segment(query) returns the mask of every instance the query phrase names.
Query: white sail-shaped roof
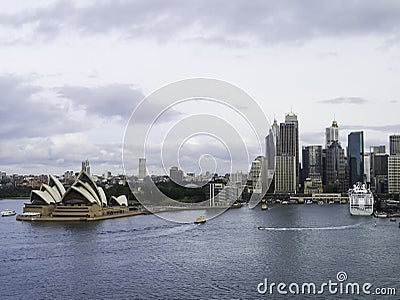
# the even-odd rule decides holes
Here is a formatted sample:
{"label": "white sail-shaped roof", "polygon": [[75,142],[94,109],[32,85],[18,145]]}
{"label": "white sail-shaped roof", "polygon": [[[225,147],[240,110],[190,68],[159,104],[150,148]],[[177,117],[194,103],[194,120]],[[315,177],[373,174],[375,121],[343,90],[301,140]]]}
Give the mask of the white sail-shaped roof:
{"label": "white sail-shaped roof", "polygon": [[[102,205],[101,200],[99,197],[99,193],[97,185],[96,187],[96,191],[92,188],[90,184],[81,181],[77,181],[79,182],[76,182],[76,186],[81,186],[85,188],[93,197],[100,206]],[[100,196],[101,198],[101,195]]]}
{"label": "white sail-shaped roof", "polygon": [[89,185],[95,193],[97,196],[96,198],[100,200],[101,197],[99,192],[98,189],[97,185],[93,179],[89,174],[82,170],[79,174],[74,184],[73,185],[80,181],[85,183]]}
{"label": "white sail-shaped roof", "polygon": [[71,190],[70,188],[69,192],[66,192],[66,197],[68,194],[73,194],[73,192],[77,192],[79,194],[84,197],[84,199],[91,203],[92,204],[98,204],[97,200],[92,196],[90,192],[87,191],[84,187],[80,186],[81,187],[71,186]]}
{"label": "white sail-shaped roof", "polygon": [[81,171],[73,184],[70,188],[64,195],[62,198],[62,202],[65,204],[86,204],[90,205],[97,204],[102,207],[104,202],[103,196],[105,200],[105,195],[101,188],[98,187],[94,181],[93,178],[84,171]]}
{"label": "white sail-shaped roof", "polygon": [[64,187],[58,179],[52,175],[50,175],[48,185],[52,187],[56,187],[61,197],[63,196],[66,191]]}
{"label": "white sail-shaped roof", "polygon": [[61,202],[61,196],[57,187],[56,186],[52,187],[46,184],[42,184],[41,189],[41,191],[49,193],[54,200],[54,202],[58,203]]}
{"label": "white sail-shaped roof", "polygon": [[47,204],[55,204],[55,200],[53,198],[47,191],[33,190],[31,192],[31,200],[32,202],[36,200],[36,199],[40,199],[41,200]]}
{"label": "white sail-shaped roof", "polygon": [[98,191],[99,191],[101,197],[101,201],[103,205],[103,206],[107,206],[107,201],[106,196],[104,190],[100,187],[98,187]]}
{"label": "white sail-shaped roof", "polygon": [[127,197],[124,195],[122,195],[118,197],[112,196],[111,199],[112,202],[116,202],[117,204],[121,206],[123,205],[128,206],[128,204]]}

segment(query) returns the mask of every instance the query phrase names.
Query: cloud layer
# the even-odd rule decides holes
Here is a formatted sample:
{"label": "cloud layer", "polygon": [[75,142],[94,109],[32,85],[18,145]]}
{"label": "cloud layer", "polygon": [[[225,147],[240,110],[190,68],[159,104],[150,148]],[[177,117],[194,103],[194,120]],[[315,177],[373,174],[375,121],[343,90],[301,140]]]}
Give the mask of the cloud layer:
{"label": "cloud layer", "polygon": [[337,98],[336,98],[324,100],[319,101],[319,103],[326,104],[365,104],[369,102],[370,101],[361,97],[339,97]]}
{"label": "cloud layer", "polygon": [[260,0],[250,1],[232,0],[218,1],[204,0],[186,1],[140,0],[134,1],[114,0],[100,0],[77,5],[70,1],[57,1],[53,5],[11,14],[0,14],[0,24],[12,28],[28,25],[33,26],[32,34],[51,40],[65,30],[77,31],[84,35],[117,32],[124,38],[150,38],[165,42],[173,37],[180,39],[202,39],[219,43],[228,43],[232,46],[252,39],[266,44],[286,42],[297,43],[323,37],[343,37],[355,35],[384,35],[392,39],[400,34],[400,3],[394,0],[381,2],[373,1],[323,1],[315,0],[303,2],[295,1],[266,1]]}

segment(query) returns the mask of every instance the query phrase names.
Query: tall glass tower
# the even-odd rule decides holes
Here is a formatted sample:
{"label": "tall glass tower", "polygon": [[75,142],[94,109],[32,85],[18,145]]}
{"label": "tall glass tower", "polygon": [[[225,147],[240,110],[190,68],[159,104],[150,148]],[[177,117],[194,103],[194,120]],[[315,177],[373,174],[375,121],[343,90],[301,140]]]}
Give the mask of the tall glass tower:
{"label": "tall glass tower", "polygon": [[362,130],[361,132],[351,132],[348,136],[348,142],[347,157],[349,168],[349,187],[352,187],[355,183],[359,182],[363,182],[364,178],[363,179],[364,169],[364,138]]}
{"label": "tall glass tower", "polygon": [[277,141],[276,156],[275,185],[275,193],[296,193],[299,185],[299,135],[297,115],[293,113],[290,113],[285,116],[285,123],[280,123],[279,134]]}

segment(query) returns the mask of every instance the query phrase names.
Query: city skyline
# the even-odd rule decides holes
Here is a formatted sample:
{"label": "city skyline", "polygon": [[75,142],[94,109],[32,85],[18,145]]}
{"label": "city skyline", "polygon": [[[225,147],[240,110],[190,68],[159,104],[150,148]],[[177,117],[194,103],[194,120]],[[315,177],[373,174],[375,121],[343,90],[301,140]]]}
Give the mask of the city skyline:
{"label": "city skyline", "polygon": [[[325,139],[325,143],[317,144],[303,144],[299,141],[298,151],[297,155],[294,155],[296,160],[300,163],[302,168],[304,167],[304,148],[321,147],[321,149],[328,149],[332,142],[337,142],[338,146],[343,148],[344,153],[344,157],[348,158],[347,145],[348,145],[347,138],[352,135],[358,133],[362,133],[363,137],[364,153],[369,154],[378,151],[375,149],[380,149],[378,153],[386,154],[390,154],[392,149],[392,154],[396,154],[399,152],[398,148],[400,144],[400,134],[391,134],[387,136],[388,143],[381,145],[375,144],[373,145],[369,143],[367,147],[364,138],[364,130],[356,131],[350,131],[348,135],[342,140],[340,138],[342,132],[337,120],[334,119],[331,126],[325,128],[325,135],[322,137]],[[11,170],[11,172],[6,170],[1,169],[0,171],[9,174],[36,175],[48,174],[54,174],[61,175],[61,174],[79,169],[79,164],[82,164],[83,169],[84,164],[88,164],[88,159],[85,161],[81,161],[75,166],[71,168],[67,168],[62,170],[58,173],[45,172],[43,173],[28,172],[24,173],[18,173]],[[127,174],[136,176],[141,179],[143,179],[146,173],[146,158],[138,158],[139,164],[139,168],[135,174]],[[274,133],[279,135],[280,131],[279,128],[279,124],[275,118],[274,122],[270,128]],[[167,173],[156,173],[146,174],[149,175],[168,175],[170,171],[170,168],[178,168],[178,166],[172,165],[167,168]],[[281,125],[286,123],[288,121],[287,116],[295,116],[297,122],[298,115],[292,112],[288,112]],[[99,175],[110,171],[110,169],[101,169],[94,167],[98,170],[95,174]],[[239,172],[250,172],[251,164],[250,164],[247,169],[241,170],[235,169],[233,173]],[[189,169],[184,173],[193,173],[197,175],[200,175],[204,173],[197,173]],[[274,124],[278,128],[278,132],[274,131]],[[299,125],[301,129],[301,124],[296,124],[296,129]],[[119,173],[114,174],[124,174],[123,170]],[[90,173],[90,166],[86,172]],[[332,135],[332,140],[327,138]],[[280,149],[276,149],[277,153],[279,153]],[[208,172],[212,171],[210,170],[202,170]],[[267,136],[264,142],[267,143]],[[381,149],[386,149],[383,153]],[[259,155],[264,155],[268,153],[263,153]],[[298,135],[302,135],[300,131]],[[303,152],[299,151],[303,148]],[[331,130],[334,126],[334,131]],[[268,148],[263,147],[268,151]]]}
{"label": "city skyline", "polygon": [[[335,118],[339,123],[342,146],[346,147],[346,138],[350,131],[364,131],[366,149],[374,145],[389,145],[388,136],[399,133],[400,87],[397,82],[400,75],[400,4],[393,2],[377,3],[373,1],[359,2],[338,1],[334,3],[311,1],[305,4],[290,1],[278,4],[261,1],[219,4],[224,10],[218,9],[213,1],[189,2],[113,1],[69,1],[44,0],[35,2],[17,1],[0,4],[0,53],[2,60],[0,71],[0,86],[2,130],[0,136],[0,169],[10,173],[58,173],[75,168],[87,157],[93,162],[93,172],[102,174],[106,169],[116,173],[123,173],[121,153],[124,130],[132,111],[145,96],[168,83],[187,78],[206,77],[228,81],[244,90],[252,96],[272,123],[275,116],[281,116],[292,110],[299,115],[300,145],[324,145],[324,130]],[[181,111],[171,110],[165,123],[183,116]],[[207,147],[198,147],[194,153],[204,153]]]}

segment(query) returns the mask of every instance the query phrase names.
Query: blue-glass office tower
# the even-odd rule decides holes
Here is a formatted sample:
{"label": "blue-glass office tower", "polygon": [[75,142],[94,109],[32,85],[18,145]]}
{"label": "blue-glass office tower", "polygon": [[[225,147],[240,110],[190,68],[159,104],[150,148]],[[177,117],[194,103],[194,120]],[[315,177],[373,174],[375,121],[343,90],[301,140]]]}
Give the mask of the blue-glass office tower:
{"label": "blue-glass office tower", "polygon": [[347,160],[349,167],[349,187],[352,187],[355,183],[360,182],[364,182],[363,173],[364,175],[364,138],[362,130],[361,132],[351,132],[348,136]]}

